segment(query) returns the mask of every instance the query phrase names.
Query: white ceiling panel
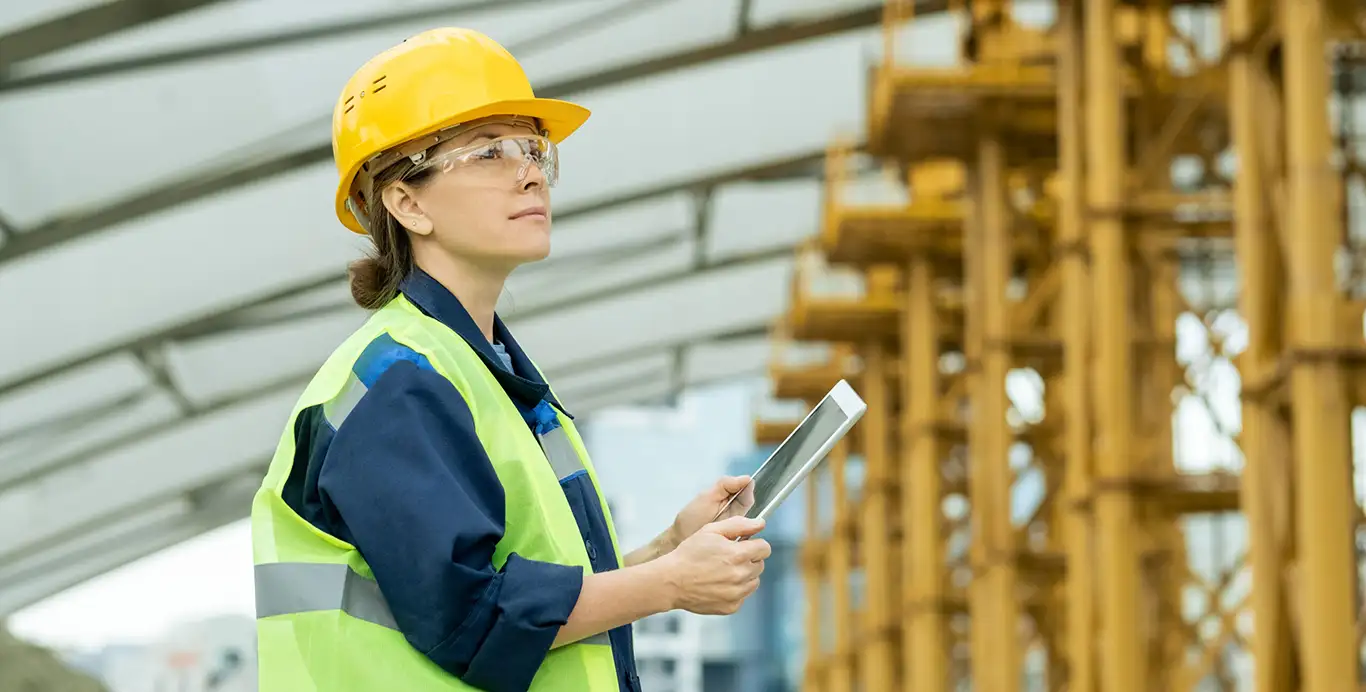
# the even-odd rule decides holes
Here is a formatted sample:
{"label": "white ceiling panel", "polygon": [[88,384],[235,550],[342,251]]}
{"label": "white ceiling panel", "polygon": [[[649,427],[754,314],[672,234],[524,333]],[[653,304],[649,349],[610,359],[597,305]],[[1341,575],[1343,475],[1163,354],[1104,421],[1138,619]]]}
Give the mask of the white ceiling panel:
{"label": "white ceiling panel", "polygon": [[[145,387],[149,383],[146,371],[131,355],[121,354],[70,370],[60,375],[0,396],[0,438],[11,435],[22,429],[63,417],[75,407],[91,407],[119,400]],[[0,339],[0,363],[11,359],[10,349],[19,345],[15,339]]]}
{"label": "white ceiling panel", "polygon": [[[327,205],[318,203],[331,176],[315,168],[146,219],[137,224],[0,268],[0,312],[8,316],[17,333],[43,333],[46,339],[13,344],[15,352],[0,365],[0,383],[36,368],[193,317],[215,307],[226,308],[308,277],[341,271],[347,261],[358,256],[359,239],[338,225],[304,221],[327,214]],[[27,286],[52,285],[42,303],[25,298]],[[298,220],[285,228],[258,222],[265,214]]]}
{"label": "white ceiling panel", "polygon": [[127,436],[140,437],[139,432],[177,419],[181,413],[179,407],[169,394],[156,390],[147,390],[137,399],[78,425],[65,426],[50,433],[18,441],[12,446],[0,447],[0,490],[49,469],[61,467],[97,453],[109,445]]}
{"label": "white ceiling panel", "polygon": [[[366,243],[341,229],[329,209],[335,173],[325,161],[124,223],[0,266],[0,310],[12,331],[44,338],[0,341],[0,387],[157,335],[155,348],[178,391],[152,389],[150,370],[130,355],[107,357],[0,396],[0,551],[1,573],[23,582],[0,587],[0,614],[246,513],[248,493],[217,489],[225,477],[255,479],[308,375],[365,316],[349,302],[343,271]],[[786,308],[794,260],[786,251],[818,230],[821,184],[813,179],[723,183],[712,192],[701,237],[695,227],[703,191],[739,171],[811,156],[837,135],[862,137],[867,65],[880,49],[880,30],[872,27],[573,94],[595,114],[564,147],[553,258],[516,274],[501,306],[519,340],[547,371],[575,414],[617,405],[660,402],[682,387],[762,374],[771,352],[760,335]],[[397,13],[441,12],[420,20],[376,21],[372,27],[255,50],[0,94],[0,216],[21,229],[89,212],[131,195],[327,143],[330,108],[344,79],[365,59],[413,32],[444,23],[474,26],[512,47],[540,88],[725,40],[735,30],[740,0],[553,0],[518,2],[475,14],[459,8],[479,0],[299,0],[228,0],[26,62],[15,73],[21,78],[170,50],[192,49]],[[874,0],[759,0],[749,3],[751,30],[878,6]],[[149,393],[113,416],[93,413],[140,390]],[[51,431],[5,442],[7,434],[47,421]],[[39,13],[0,8],[0,28]],[[57,0],[39,4],[54,14],[91,3]],[[45,287],[42,306],[30,299],[33,285]],[[247,313],[237,308],[285,295]],[[180,394],[195,408],[187,417]]]}
{"label": "white ceiling panel", "polygon": [[514,320],[521,314],[540,312],[549,304],[558,304],[613,289],[684,271],[691,265],[693,254],[690,239],[672,242],[666,242],[621,259],[576,263],[576,269],[556,272],[567,276],[538,277],[530,271],[526,276],[514,275],[508,282],[502,302],[506,309],[504,316]]}
{"label": "white ceiling panel", "polygon": [[188,497],[180,496],[155,504],[122,517],[117,518],[74,536],[67,540],[47,546],[41,546],[18,559],[7,560],[0,568],[0,584],[13,584],[22,579],[31,579],[39,572],[60,568],[62,563],[79,562],[82,554],[100,550],[103,546],[123,540],[140,533],[154,531],[170,521],[182,518],[194,509],[193,504]]}
{"label": "white ceiling panel", "polygon": [[[21,332],[41,323],[51,338],[43,343],[19,344],[19,354],[0,365],[0,382],[33,368],[209,311],[222,308],[314,276],[337,272],[356,254],[358,240],[335,223],[328,208],[333,172],[320,166],[165,213],[0,269],[0,306]],[[836,122],[861,120],[862,81],[848,78],[859,66],[858,41],[837,37],[778,52],[763,63],[766,79],[754,84],[748,57],[651,81],[637,90],[653,93],[632,99],[632,90],[595,94],[600,124],[574,139],[575,152],[591,152],[557,192],[557,207],[561,209],[701,175],[722,166],[738,167],[774,156],[820,149]],[[81,277],[81,281],[55,286],[43,308],[20,298],[23,288],[51,276]],[[692,103],[734,97],[725,109],[691,111]],[[118,290],[92,294],[88,286],[119,286]],[[828,97],[811,102],[812,90]]]}
{"label": "white ceiling panel", "polygon": [[193,489],[259,464],[271,453],[271,441],[275,441],[299,392],[290,391],[237,405],[218,415],[199,419],[164,434],[96,456],[47,475],[31,483],[0,492],[0,524],[8,528],[0,537],[0,556],[13,553],[133,508]]}
{"label": "white ceiling panel", "polygon": [[670,351],[658,351],[641,356],[616,360],[598,367],[573,371],[560,376],[552,371],[547,374],[558,397],[576,415],[581,412],[580,402],[593,400],[604,391],[633,386],[646,381],[658,381],[668,385],[674,366],[674,360]]}
{"label": "white ceiling panel", "polygon": [[[242,331],[173,348],[168,359],[173,375],[195,402],[212,407],[167,430],[167,425],[182,414],[164,391],[144,405],[64,439],[42,455],[16,455],[0,468],[0,487],[21,477],[31,482],[0,494],[0,520],[4,519],[7,496],[21,498],[32,489],[90,473],[102,478],[106,465],[136,464],[163,453],[142,450],[150,445],[169,445],[170,454],[183,454],[205,436],[255,434],[257,457],[268,455],[274,440],[291,404],[314,370],[362,319],[362,312],[350,308],[299,322]],[[582,304],[508,320],[519,341],[547,372],[558,378],[621,357],[668,349],[722,335],[766,328],[785,307],[791,258],[783,257],[732,265],[617,294],[610,292]],[[715,368],[755,369],[716,361],[725,356],[698,351],[685,357],[687,383],[713,379]],[[224,470],[215,462],[195,466],[210,479]],[[223,428],[246,428],[252,425],[265,426],[253,433],[222,433]],[[151,464],[136,467],[139,474],[159,474]],[[279,414],[263,423],[259,406]],[[757,350],[739,352],[750,363],[757,355]],[[243,451],[233,457],[246,464],[250,455]],[[29,477],[50,467],[51,471],[36,481]],[[45,520],[36,516],[31,526],[41,526]],[[183,478],[188,488],[197,481]],[[690,367],[702,369],[695,378]]]}
{"label": "white ceiling panel", "polygon": [[618,190],[630,190],[693,177],[712,171],[823,149],[834,134],[847,131],[861,138],[865,119],[865,49],[873,33],[853,32],[801,43],[778,50],[739,57],[640,82],[584,94],[579,100],[594,111],[593,117],[566,145],[574,169],[560,180],[562,198],[590,200],[611,197]]}
{"label": "white ceiling panel", "polygon": [[[433,23],[421,23],[184,63],[174,67],[146,70],[5,95],[0,113],[0,145],[7,150],[7,163],[25,174],[7,176],[0,188],[0,204],[19,227],[35,224],[60,212],[118,198],[158,182],[176,181],[188,169],[232,157],[246,145],[270,138],[277,132],[309,124],[312,141],[327,141],[331,107],[350,73],[372,55]],[[146,53],[140,42],[154,36],[167,44],[184,45],[220,40],[220,34],[247,35],[262,31],[297,4],[259,1],[229,3],[141,28],[141,38],[123,34],[79,52],[112,54]],[[509,42],[581,13],[583,3],[542,4],[496,13],[483,13],[464,22]],[[114,165],[44,166],[55,147]],[[317,23],[331,0],[293,9],[295,23]],[[32,62],[72,64],[72,57]],[[35,63],[30,71],[41,71],[45,66]]]}
{"label": "white ceiling panel", "polygon": [[717,259],[781,248],[790,248],[816,233],[820,219],[821,181],[814,179],[801,179],[784,182],[747,182],[726,186],[718,190],[713,201],[709,221],[712,231],[707,238],[708,256]]}
{"label": "white ceiling panel", "polygon": [[[625,242],[646,242],[673,236],[692,227],[696,204],[686,193],[674,193],[609,208],[602,211],[554,219],[552,234],[552,254],[548,265],[562,264],[563,260],[580,257],[591,257],[618,249]],[[518,273],[539,272],[542,265],[530,265]],[[558,210],[567,206],[559,202],[560,195],[556,193],[552,195]]]}
{"label": "white ceiling panel", "polygon": [[170,345],[167,350],[167,359],[176,382],[189,399],[201,404],[266,386],[292,376],[304,375],[317,369],[331,351],[364,322],[366,314],[358,307],[290,321],[266,327],[229,331],[217,337]]}
{"label": "white ceiling panel", "polygon": [[532,349],[543,344],[544,349],[536,351],[538,363],[547,370],[593,359],[615,352],[630,352],[676,344],[713,335],[761,327],[773,320],[786,305],[792,259],[784,257],[696,274],[685,279],[616,296],[555,312],[515,326],[518,341]]}
{"label": "white ceiling panel", "polygon": [[[92,549],[79,551],[69,560],[55,559],[48,561],[52,566],[43,568],[36,574],[15,582],[0,582],[0,618],[57,593],[133,561],[174,545],[244,517],[251,495],[226,493],[191,512],[154,516],[159,521],[134,521],[129,530],[118,532]],[[168,506],[185,507],[185,500],[177,498]],[[34,557],[35,563],[42,558],[43,552]],[[47,548],[54,551],[62,549],[54,545]]]}
{"label": "white ceiling panel", "polygon": [[579,411],[592,410],[605,410],[613,407],[647,403],[656,403],[670,396],[673,392],[668,378],[654,378],[607,389],[601,389],[582,396],[575,401]]}
{"label": "white ceiling panel", "polygon": [[751,376],[761,373],[766,369],[772,345],[765,336],[698,344],[688,348],[684,356],[684,372],[689,383],[698,384]]}
{"label": "white ceiling panel", "polygon": [[[0,116],[0,140],[16,165],[0,179],[0,206],[21,227],[179,178],[188,170],[222,163],[244,152],[264,153],[259,145],[281,132],[298,128],[308,145],[327,142],[330,108],[347,76],[368,57],[409,35],[433,25],[431,20],[413,24],[105,77],[7,94]],[[800,150],[829,136],[828,119],[835,114],[847,127],[860,127],[863,80],[848,78],[859,71],[871,31],[820,39],[580,96],[596,114],[582,133],[610,143],[612,156],[593,153],[594,173],[622,171],[619,155],[627,151],[639,156],[641,142],[650,142],[648,149],[672,149],[686,141],[683,159],[711,169],[713,155],[734,163],[751,157],[754,145],[770,152]],[[711,12],[701,4],[669,0],[635,12],[585,3],[544,3],[476,15],[463,23],[483,30],[513,48],[538,86],[725,39],[733,25],[733,12]],[[177,46],[217,40],[220,33],[250,34],[240,26],[275,22],[279,3],[237,2],[146,27],[140,31]],[[724,129],[698,137],[660,137],[660,130],[677,126],[680,113],[699,114],[687,92],[703,84],[714,101],[734,104],[712,112],[738,111]],[[118,165],[58,167],[43,165],[55,146]],[[596,28],[580,36],[561,28],[588,13],[604,16],[584,25]],[[762,59],[765,80],[752,80],[757,61]],[[812,101],[808,89],[818,89],[828,97]],[[756,120],[744,111],[764,106]],[[791,59],[796,69],[778,67]],[[80,49],[119,52],[109,47]],[[737,148],[729,139],[748,140]],[[135,41],[119,36],[113,43]]]}

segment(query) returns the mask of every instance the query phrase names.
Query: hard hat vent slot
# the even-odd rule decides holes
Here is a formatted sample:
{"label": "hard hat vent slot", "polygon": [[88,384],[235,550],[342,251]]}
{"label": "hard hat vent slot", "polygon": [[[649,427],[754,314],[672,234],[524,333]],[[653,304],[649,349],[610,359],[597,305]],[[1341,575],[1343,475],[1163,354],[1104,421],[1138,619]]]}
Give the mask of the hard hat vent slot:
{"label": "hard hat vent slot", "polygon": [[387,87],[387,85],[379,85],[373,89],[371,93],[375,94],[381,91]]}

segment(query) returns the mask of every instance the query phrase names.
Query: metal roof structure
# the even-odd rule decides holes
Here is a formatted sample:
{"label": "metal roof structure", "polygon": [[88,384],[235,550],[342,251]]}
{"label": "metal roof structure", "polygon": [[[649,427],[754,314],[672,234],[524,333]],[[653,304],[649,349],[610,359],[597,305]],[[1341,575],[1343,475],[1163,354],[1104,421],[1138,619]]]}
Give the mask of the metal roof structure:
{"label": "metal roof structure", "polygon": [[689,386],[763,372],[768,351],[765,329],[786,306],[794,245],[817,229],[824,153],[833,136],[862,137],[867,67],[877,58],[880,3],[863,0],[410,0],[401,2],[233,0],[53,0],[0,7],[0,379],[0,615],[211,528],[242,518],[293,401],[317,365],[365,315],[349,301],[344,267],[362,245],[332,217],[329,125],[332,102],[348,75],[369,56],[413,33],[445,23],[476,27],[505,43],[522,61],[541,95],[573,99],[594,110],[593,119],[564,145],[552,258],[512,277],[503,314],[574,412],[663,399]]}

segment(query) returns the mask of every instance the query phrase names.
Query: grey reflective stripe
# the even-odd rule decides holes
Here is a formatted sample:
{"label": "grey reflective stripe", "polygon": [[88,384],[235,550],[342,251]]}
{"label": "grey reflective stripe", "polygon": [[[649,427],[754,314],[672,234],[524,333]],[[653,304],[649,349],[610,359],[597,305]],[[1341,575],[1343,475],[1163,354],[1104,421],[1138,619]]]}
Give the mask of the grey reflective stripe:
{"label": "grey reflective stripe", "polygon": [[334,430],[338,430],[346,418],[358,404],[368,390],[364,383],[359,380],[354,372],[350,372],[346,383],[340,393],[331,400],[325,403],[323,407],[324,416]]}
{"label": "grey reflective stripe", "polygon": [[[255,591],[257,618],[319,611],[340,610],[358,619],[397,631],[398,627],[376,582],[361,576],[345,564],[295,563],[268,563],[255,566]],[[610,646],[609,634],[604,632],[578,641],[582,644]]]}
{"label": "grey reflective stripe", "polygon": [[544,453],[557,477],[562,480],[576,472],[584,470],[583,462],[568,436],[566,431],[562,426],[538,436],[539,441]]}
{"label": "grey reflective stripe", "polygon": [[255,565],[255,591],[257,618],[319,611],[340,610],[358,619],[397,631],[397,625],[376,582],[361,576],[345,564],[295,563],[270,563]]}

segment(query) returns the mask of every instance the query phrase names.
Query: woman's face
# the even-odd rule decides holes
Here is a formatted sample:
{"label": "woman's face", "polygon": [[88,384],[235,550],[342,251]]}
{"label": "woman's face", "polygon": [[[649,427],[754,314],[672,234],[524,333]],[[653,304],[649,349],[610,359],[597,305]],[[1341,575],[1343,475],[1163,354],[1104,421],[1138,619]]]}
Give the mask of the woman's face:
{"label": "woman's face", "polygon": [[433,244],[449,255],[491,270],[510,270],[523,263],[538,261],[549,255],[551,222],[549,184],[543,165],[554,175],[555,156],[529,120],[497,116],[473,123],[464,131],[440,145],[402,181],[385,191],[385,203],[401,224],[414,234],[415,245]]}

